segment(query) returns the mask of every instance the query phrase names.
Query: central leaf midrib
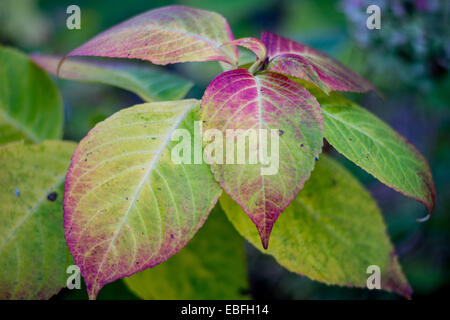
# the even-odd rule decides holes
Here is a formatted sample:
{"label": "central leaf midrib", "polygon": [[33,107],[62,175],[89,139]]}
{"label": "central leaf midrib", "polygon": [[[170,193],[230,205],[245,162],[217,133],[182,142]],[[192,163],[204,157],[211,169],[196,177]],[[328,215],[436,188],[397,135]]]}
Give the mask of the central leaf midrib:
{"label": "central leaf midrib", "polygon": [[135,195],[132,200],[121,223],[116,232],[111,240],[109,245],[103,256],[102,261],[97,270],[96,278],[94,284],[93,290],[94,292],[98,284],[97,283],[99,272],[102,268],[106,257],[109,253],[112,246],[116,240],[122,229],[128,219],[131,209],[136,201],[139,195],[141,190],[145,183],[148,179],[158,160],[160,156],[169,143],[173,132],[177,129],[188,113],[198,102],[195,102],[185,110],[168,133],[167,138],[161,145],[161,147],[150,164],[144,176],[141,180],[136,190]]}

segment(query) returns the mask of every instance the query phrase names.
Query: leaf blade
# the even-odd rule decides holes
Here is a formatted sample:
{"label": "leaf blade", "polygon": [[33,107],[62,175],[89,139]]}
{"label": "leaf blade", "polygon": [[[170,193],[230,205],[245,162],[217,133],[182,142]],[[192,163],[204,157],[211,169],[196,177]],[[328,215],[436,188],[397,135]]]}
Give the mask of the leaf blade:
{"label": "leaf blade", "polygon": [[219,299],[246,299],[241,291],[249,286],[246,272],[244,245],[244,241],[228,221],[220,207],[216,205],[205,224],[198,232],[192,241],[176,255],[162,264],[152,269],[148,269],[124,279],[128,287],[142,299],[184,300]]}
{"label": "leaf blade", "polygon": [[435,205],[436,194],[432,175],[426,160],[414,146],[380,119],[368,111],[338,94],[334,93],[328,97],[317,95],[318,100],[321,105],[324,116],[324,136],[336,150],[363,169],[388,186],[399,192],[424,204],[431,215]]}
{"label": "leaf blade", "polygon": [[[263,250],[259,243],[257,234],[245,217],[241,209],[224,193],[220,199],[220,203],[229,219],[238,231],[257,248],[263,252],[271,255],[283,266],[291,271],[328,284],[347,286],[365,287],[368,276],[366,270],[369,265],[378,265],[382,271],[381,278],[382,289],[395,292],[408,297],[413,293],[402,272],[392,245],[386,235],[386,229],[377,205],[355,178],[336,162],[323,154],[305,187],[282,215],[273,230],[271,247],[267,250]],[[348,194],[354,195],[348,198]]]}
{"label": "leaf blade", "polygon": [[[5,184],[5,188],[0,194],[0,212],[2,224],[0,226],[0,262],[2,266],[0,273],[0,299],[48,299],[66,285],[66,270],[68,251],[64,236],[62,213],[62,206],[63,184],[66,170],[69,165],[71,155],[75,147],[75,143],[56,141],[46,141],[38,145],[26,145],[22,142],[11,143],[0,148],[0,180]],[[54,193],[50,199],[48,195]]]}
{"label": "leaf blade", "polygon": [[[276,130],[282,142],[279,154],[273,155],[280,162],[280,171],[272,175],[262,175],[264,166],[260,163],[252,164],[225,164],[212,163],[211,168],[222,187],[233,199],[239,203],[257,227],[264,247],[267,247],[270,233],[274,223],[282,211],[296,195],[308,178],[317,157],[321,151],[322,141],[322,118],[319,105],[313,96],[304,89],[282,75],[268,72],[255,76],[245,69],[236,69],[222,74],[212,81],[206,90],[202,100],[201,116],[206,130],[218,128],[227,137],[229,130],[246,130],[254,128]],[[245,154],[261,154],[259,149],[246,145]],[[277,186],[281,182],[285,187],[282,193]]]}
{"label": "leaf blade", "polygon": [[258,60],[262,62],[266,59],[267,55],[267,50],[264,44],[260,40],[256,38],[249,37],[247,38],[242,38],[234,40],[224,44],[224,46],[229,45],[236,45],[244,47],[252,51],[256,56]]}
{"label": "leaf blade", "polygon": [[[65,79],[106,84],[111,85],[134,92],[147,102],[157,101],[174,100],[182,99],[193,86],[192,82],[176,75],[153,68],[149,66],[137,64],[131,62],[117,61],[92,61],[80,59],[75,57],[66,59],[60,68],[58,76]],[[33,61],[47,71],[57,76],[58,63],[64,58],[59,56],[51,55],[34,54],[30,56]]]}
{"label": "leaf blade", "polygon": [[[289,39],[267,32],[263,32],[261,36],[261,40],[267,47],[269,58],[273,59],[278,56],[288,54],[292,54],[297,55],[306,60],[314,69],[328,92],[333,90],[346,91],[363,92],[371,90],[377,91],[370,83],[335,59],[323,53],[312,48]],[[288,75],[308,80],[305,76],[309,72],[301,72],[298,67],[290,71]],[[271,67],[269,62],[269,71]],[[300,72],[293,74],[296,71]]]}
{"label": "leaf blade", "polygon": [[182,6],[173,5],[152,10],[130,19],[103,32],[68,54],[68,56],[96,56],[126,58],[133,58],[147,60],[155,64],[165,65],[171,63],[198,61],[222,61],[233,65],[237,64],[237,53],[236,48],[225,48],[220,45],[234,39],[227,21],[220,15],[216,13]]}
{"label": "leaf blade", "polygon": [[3,144],[23,139],[27,141],[38,143],[46,139],[57,139],[62,137],[63,115],[62,100],[58,90],[52,81],[45,72],[29,60],[27,56],[14,49],[0,46],[0,77],[2,81],[0,88],[0,144]]}
{"label": "leaf blade", "polygon": [[[198,100],[183,100],[178,101],[143,104],[122,110],[96,126],[78,146],[67,175],[64,202],[64,216],[66,235],[69,248],[85,280],[90,298],[93,299],[104,284],[156,265],[167,259],[181,249],[192,237],[205,220],[221,192],[206,165],[180,165],[173,163],[169,152],[175,143],[169,141],[175,129],[182,128],[191,129]],[[110,224],[105,227],[104,220],[109,220]]]}

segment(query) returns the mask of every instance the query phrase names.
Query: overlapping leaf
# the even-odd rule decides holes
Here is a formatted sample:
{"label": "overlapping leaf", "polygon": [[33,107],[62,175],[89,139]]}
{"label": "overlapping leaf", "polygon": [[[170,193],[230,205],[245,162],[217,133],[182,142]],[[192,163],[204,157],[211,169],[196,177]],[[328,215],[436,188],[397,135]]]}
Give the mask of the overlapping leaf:
{"label": "overlapping leaf", "polygon": [[252,51],[256,56],[259,61],[263,61],[266,59],[267,55],[267,50],[265,46],[259,39],[249,37],[251,38],[245,38],[237,39],[225,44],[226,45],[238,45],[246,48]]}
{"label": "overlapping leaf", "polygon": [[[287,75],[308,80],[329,91],[337,90],[342,91],[350,91],[361,92],[371,90],[375,90],[372,85],[360,76],[333,58],[325,54],[310,47],[268,32],[263,32],[261,38],[262,42],[266,45],[270,61],[274,60],[275,63],[269,63],[267,69],[275,72],[279,72]],[[320,78],[321,82],[318,81],[316,74]]]}
{"label": "overlapping leaf", "polygon": [[226,158],[234,158],[227,148],[222,164],[218,162],[211,164],[211,168],[220,184],[233,199],[239,203],[257,227],[264,247],[268,246],[269,235],[278,216],[296,195],[310,175],[316,158],[321,150],[323,136],[322,131],[323,121],[319,106],[315,98],[305,89],[282,75],[270,72],[266,72],[255,76],[245,69],[236,69],[222,74],[212,81],[206,90],[202,101],[201,114],[204,129],[217,129],[223,133],[224,139],[232,140],[237,132],[232,130],[267,130],[268,140],[272,140],[270,130],[277,130],[279,137],[279,149],[272,153],[273,161],[280,163],[272,174],[263,174],[263,169],[272,166],[260,162],[250,164],[250,155],[261,155],[260,143],[256,148],[249,143],[245,144],[245,151],[236,146],[236,152],[244,152],[249,159],[243,164],[231,164]]}
{"label": "overlapping leaf", "polygon": [[324,117],[324,134],[329,143],[349,159],[387,185],[407,196],[417,200],[425,205],[431,214],[435,205],[435,189],[431,173],[427,162],[417,149],[380,119],[366,110],[337,93],[333,93],[329,96],[322,95],[317,89],[314,93],[320,103]]}
{"label": "overlapping leaf", "polygon": [[[111,85],[134,92],[147,102],[183,99],[192,86],[192,82],[170,73],[161,71],[151,66],[122,61],[88,60],[74,57],[66,59],[59,69],[58,76],[65,79],[75,80],[87,82],[93,82]],[[35,54],[30,56],[34,62],[52,74],[57,75],[57,71],[58,65],[63,57],[48,55]]]}
{"label": "overlapping leaf", "polygon": [[182,6],[167,6],[143,13],[105,31],[71,52],[68,56],[95,56],[142,59],[150,61],[155,64],[165,65],[171,63],[195,61],[222,61],[233,65],[237,64],[237,51],[235,46],[220,46],[234,39],[230,28],[226,20],[220,15],[216,13]]}
{"label": "overlapping leaf", "polygon": [[408,297],[413,293],[402,272],[393,248],[386,234],[386,228],[376,203],[357,181],[340,165],[326,156],[322,155],[304,188],[282,214],[274,228],[271,238],[271,245],[268,250],[263,250],[259,243],[258,234],[238,205],[225,193],[220,199],[220,203],[232,223],[241,234],[257,248],[275,257],[278,262],[289,270],[307,276],[312,279],[330,284],[345,286],[366,287],[368,277],[367,268],[373,264],[381,268],[381,289],[395,292]]}
{"label": "overlapping leaf", "polygon": [[62,136],[63,114],[62,101],[58,90],[52,81],[44,71],[37,66],[25,55],[14,49],[2,47],[0,45],[0,144],[21,140],[33,142],[39,142],[45,139],[56,139]]}
{"label": "overlapping leaf", "polygon": [[218,204],[213,210],[204,225],[195,236],[193,240],[175,256],[154,268],[146,270],[124,279],[129,288],[142,299],[150,299],[246,299],[242,292],[248,289],[248,285],[243,238],[234,230]]}
{"label": "overlapping leaf", "polygon": [[159,264],[180,250],[192,237],[205,220],[221,191],[205,164],[196,165],[176,164],[171,160],[172,135],[176,129],[181,128],[192,131],[197,100],[183,100],[179,101],[143,104],[122,110],[98,125],[82,140],[75,152],[67,175],[64,202],[64,217],[67,243],[76,263],[80,268],[88,289],[89,297],[93,299],[104,284]]}
{"label": "overlapping leaf", "polygon": [[75,143],[58,141],[46,141],[39,145],[26,145],[22,142],[11,143],[0,148],[0,180],[2,184],[2,191],[0,197],[0,299],[48,299],[65,286],[67,276],[66,271],[67,263],[71,264],[64,236],[62,203],[64,178],[73,152],[75,148]]}

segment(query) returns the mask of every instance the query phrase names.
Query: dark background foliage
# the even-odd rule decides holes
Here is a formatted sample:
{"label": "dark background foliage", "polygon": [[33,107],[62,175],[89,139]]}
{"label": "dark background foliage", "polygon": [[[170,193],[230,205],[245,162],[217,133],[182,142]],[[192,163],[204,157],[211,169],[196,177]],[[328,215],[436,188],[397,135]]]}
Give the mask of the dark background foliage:
{"label": "dark background foliage", "polygon": [[[424,207],[386,187],[328,147],[326,152],[332,153],[364,183],[379,203],[405,273],[415,292],[414,298],[429,298],[442,296],[450,287],[450,165],[450,79],[449,75],[450,53],[449,2],[436,0],[320,0],[180,0],[172,1],[110,0],[106,1],[78,0],[32,0],[10,1],[0,1],[0,43],[17,47],[27,52],[37,52],[65,54],[99,32],[134,15],[153,8],[176,3],[219,12],[228,19],[236,38],[250,36],[258,37],[263,30],[272,31],[310,45],[331,54],[375,84],[384,95],[384,100],[372,93],[362,95],[352,94],[350,98],[357,101],[383,119],[414,144],[429,161],[437,188],[437,207],[432,217],[427,223],[418,223],[414,220],[427,214]],[[327,286],[288,272],[271,258],[260,253],[248,244],[247,249],[252,298],[307,299],[342,299],[399,298],[391,294],[370,292],[366,290]],[[120,109],[141,102],[137,96],[122,90],[100,85],[89,85],[57,80],[64,97],[66,118],[64,138],[79,141],[93,125]],[[197,82],[188,96],[200,98],[206,86],[221,70],[216,62],[177,65],[168,67]],[[134,298],[121,281],[105,286],[99,295],[99,299],[122,298]],[[381,30],[367,30],[365,9],[372,3],[381,6]],[[81,7],[81,30],[67,30],[66,25],[66,7],[75,3]],[[84,292],[70,292],[65,290],[56,298],[84,298]]]}

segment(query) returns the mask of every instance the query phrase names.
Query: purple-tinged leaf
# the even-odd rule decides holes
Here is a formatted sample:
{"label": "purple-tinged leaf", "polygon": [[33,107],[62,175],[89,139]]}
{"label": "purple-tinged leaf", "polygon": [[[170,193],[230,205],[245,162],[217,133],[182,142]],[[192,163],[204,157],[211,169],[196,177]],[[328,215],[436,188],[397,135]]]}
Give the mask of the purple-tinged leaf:
{"label": "purple-tinged leaf", "polygon": [[252,51],[256,56],[258,60],[259,61],[263,61],[266,59],[267,55],[267,50],[264,44],[259,39],[250,37],[248,38],[243,38],[234,40],[229,42],[223,45],[236,45],[244,47]]}
{"label": "purple-tinged leaf", "polygon": [[259,73],[255,76],[245,69],[236,69],[222,74],[213,80],[206,90],[202,100],[201,115],[204,130],[217,129],[223,133],[225,141],[238,134],[230,130],[268,129],[268,140],[272,140],[271,129],[275,130],[279,139],[279,150],[270,151],[273,162],[278,161],[277,171],[272,174],[262,174],[268,165],[259,162],[250,164],[250,155],[261,156],[259,148],[249,142],[240,149],[239,144],[234,153],[245,152],[245,158],[249,158],[244,164],[231,164],[229,160],[234,158],[226,147],[226,164],[212,163],[211,167],[216,178],[225,190],[244,210],[257,227],[263,246],[267,248],[272,227],[280,214],[295,197],[307,179],[321,150],[323,138],[323,120],[317,100],[305,89],[281,74],[270,72]]}
{"label": "purple-tinged leaf", "polygon": [[[292,61],[288,62],[282,62],[286,59],[292,60],[292,54],[297,55],[303,58],[301,62],[306,64],[309,63],[314,69],[327,91],[347,91],[362,92],[370,90],[377,91],[370,83],[335,59],[317,50],[289,39],[284,38],[268,32],[263,32],[261,38],[262,42],[266,45],[270,61],[276,58],[278,66],[275,66],[273,70],[270,62],[267,69],[279,72],[282,70],[286,71],[286,67],[280,68],[280,64],[292,63]],[[294,73],[300,69],[298,66],[285,74],[310,81],[309,71],[302,71]],[[306,73],[309,77],[304,77]]]}
{"label": "purple-tinged leaf", "polygon": [[304,57],[294,54],[281,54],[273,58],[268,66],[268,70],[290,76],[303,79],[310,82],[314,84],[328,94],[328,90],[309,61]]}
{"label": "purple-tinged leaf", "polygon": [[136,16],[101,33],[67,55],[70,56],[99,56],[148,60],[155,64],[163,65],[174,63],[196,61],[222,61],[233,65],[237,65],[237,48],[233,46],[222,47],[221,45],[234,39],[228,23],[222,16],[216,13],[187,7],[174,5],[155,9]]}
{"label": "purple-tinged leaf", "polygon": [[183,248],[204,222],[222,192],[206,164],[176,164],[171,157],[171,150],[176,144],[171,139],[177,128],[191,130],[198,108],[199,100],[181,100],[181,101],[159,102],[143,104],[122,110],[95,126],[76,148],[66,178],[64,200],[64,219],[65,235],[69,249],[85,280],[90,298],[94,299],[102,286],[117,279],[128,276],[163,262]]}

